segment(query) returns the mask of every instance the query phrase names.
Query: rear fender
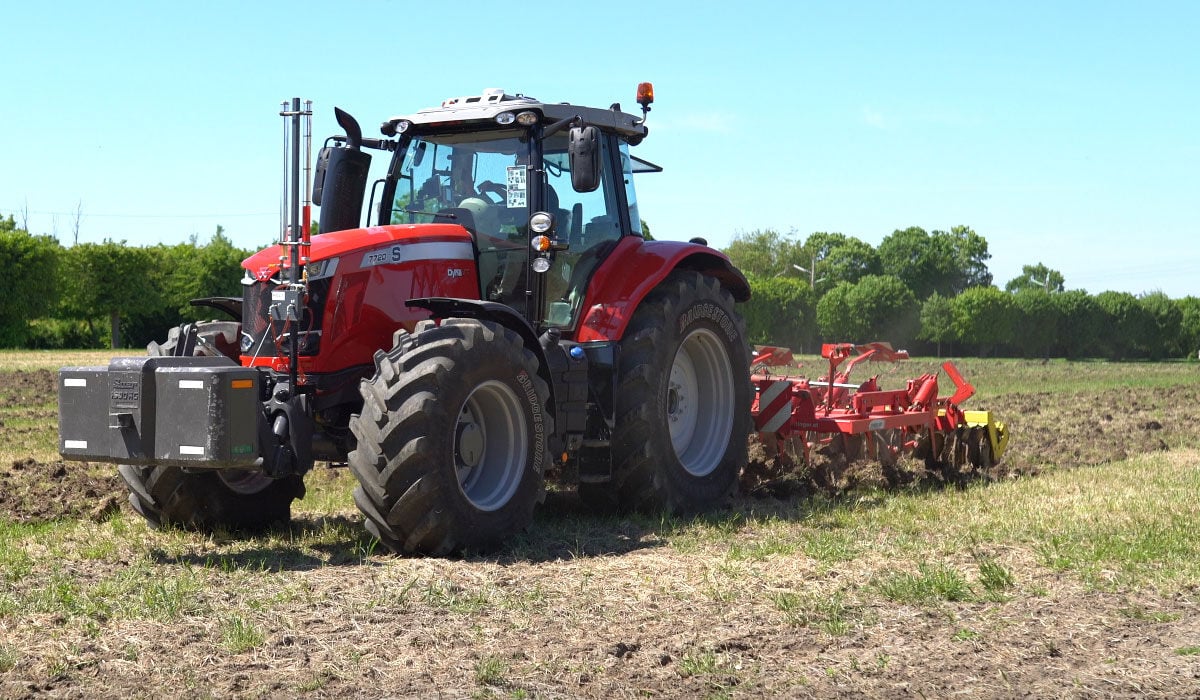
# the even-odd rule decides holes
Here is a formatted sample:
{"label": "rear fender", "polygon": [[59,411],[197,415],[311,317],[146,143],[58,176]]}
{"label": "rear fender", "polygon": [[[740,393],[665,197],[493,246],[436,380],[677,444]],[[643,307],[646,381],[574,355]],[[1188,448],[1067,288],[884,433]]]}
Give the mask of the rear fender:
{"label": "rear fender", "polygon": [[645,241],[639,237],[629,236],[623,239],[599,267],[592,278],[584,302],[582,320],[576,332],[575,340],[582,343],[620,340],[635,310],[648,293],[676,269],[694,270],[717,279],[736,301],[742,302],[750,299],[750,289],[746,278],[723,253],[703,245],[671,241]]}

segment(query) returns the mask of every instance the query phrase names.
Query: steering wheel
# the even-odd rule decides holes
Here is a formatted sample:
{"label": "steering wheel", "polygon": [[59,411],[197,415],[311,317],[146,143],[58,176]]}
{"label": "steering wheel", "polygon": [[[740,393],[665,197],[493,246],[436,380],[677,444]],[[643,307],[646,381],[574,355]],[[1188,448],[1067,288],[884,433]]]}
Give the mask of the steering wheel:
{"label": "steering wheel", "polygon": [[494,193],[500,195],[502,204],[507,198],[507,186],[486,180],[479,183],[476,188],[481,198],[490,201],[490,198],[483,196],[487,193]]}

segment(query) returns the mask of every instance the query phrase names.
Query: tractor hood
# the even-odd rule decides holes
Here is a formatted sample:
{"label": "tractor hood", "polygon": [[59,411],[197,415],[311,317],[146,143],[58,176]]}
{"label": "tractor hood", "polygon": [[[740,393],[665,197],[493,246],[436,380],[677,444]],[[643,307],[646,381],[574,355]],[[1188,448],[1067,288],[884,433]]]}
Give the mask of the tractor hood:
{"label": "tractor hood", "polygon": [[[401,263],[419,249],[409,248],[414,245],[420,246],[421,257],[432,257],[426,247],[449,244],[459,251],[464,243],[469,247],[472,241],[470,233],[461,225],[445,223],[423,223],[379,226],[344,230],[315,236],[312,240],[307,268],[309,279],[318,279],[333,275],[339,258],[352,254],[363,253],[363,266],[368,260],[373,264]],[[276,276],[287,256],[283,246],[276,245],[257,252],[243,261],[242,266],[254,280],[266,280]]]}

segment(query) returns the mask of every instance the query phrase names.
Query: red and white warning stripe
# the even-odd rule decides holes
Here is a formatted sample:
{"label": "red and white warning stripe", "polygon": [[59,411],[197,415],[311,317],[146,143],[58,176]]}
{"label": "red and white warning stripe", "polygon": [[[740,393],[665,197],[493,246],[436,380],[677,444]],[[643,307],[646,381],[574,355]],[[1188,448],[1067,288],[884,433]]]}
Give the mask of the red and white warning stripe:
{"label": "red and white warning stripe", "polygon": [[774,433],[782,429],[792,414],[792,405],[791,396],[792,382],[785,380],[765,380],[759,382],[759,411],[755,419],[757,431]]}

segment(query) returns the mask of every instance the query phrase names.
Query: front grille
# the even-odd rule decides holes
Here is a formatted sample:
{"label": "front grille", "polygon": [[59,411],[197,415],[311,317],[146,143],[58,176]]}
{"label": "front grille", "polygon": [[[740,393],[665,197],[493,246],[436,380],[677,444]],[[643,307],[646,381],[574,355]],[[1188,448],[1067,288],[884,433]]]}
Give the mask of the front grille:
{"label": "front grille", "polygon": [[[240,348],[243,355],[254,357],[269,357],[289,354],[292,331],[285,322],[271,320],[272,291],[280,285],[269,281],[257,281],[244,287],[242,330]],[[319,354],[324,311],[331,279],[327,278],[310,282],[305,312],[296,332],[299,341],[298,354],[302,356],[314,356]]]}

